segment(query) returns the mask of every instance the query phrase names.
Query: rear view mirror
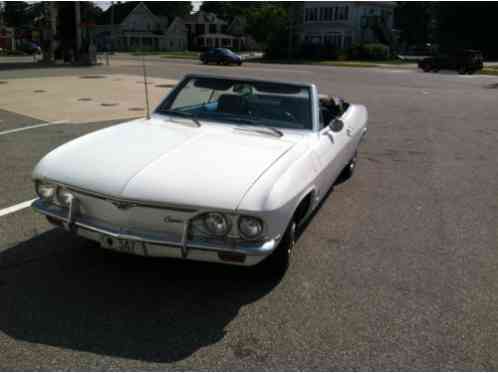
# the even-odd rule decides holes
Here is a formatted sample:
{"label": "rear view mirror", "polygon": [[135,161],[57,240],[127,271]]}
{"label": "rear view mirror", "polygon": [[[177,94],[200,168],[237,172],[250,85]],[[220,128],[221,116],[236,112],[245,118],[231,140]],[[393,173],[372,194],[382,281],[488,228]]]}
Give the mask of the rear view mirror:
{"label": "rear view mirror", "polygon": [[330,128],[332,132],[339,132],[343,129],[344,125],[343,121],[339,119],[335,118],[329,124],[329,128]]}

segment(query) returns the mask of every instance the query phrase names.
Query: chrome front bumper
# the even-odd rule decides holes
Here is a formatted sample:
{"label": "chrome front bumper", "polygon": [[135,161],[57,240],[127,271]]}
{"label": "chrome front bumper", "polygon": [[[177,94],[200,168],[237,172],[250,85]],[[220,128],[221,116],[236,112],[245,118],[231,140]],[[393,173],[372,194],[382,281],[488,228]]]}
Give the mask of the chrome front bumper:
{"label": "chrome front bumper", "polygon": [[214,244],[205,240],[197,239],[188,239],[188,222],[185,223],[181,242],[168,241],[156,238],[151,235],[130,233],[125,230],[107,226],[100,226],[94,222],[77,215],[77,200],[68,208],[63,208],[50,204],[44,203],[40,198],[33,202],[32,207],[35,211],[49,218],[50,222],[78,235],[100,243],[102,247],[110,250],[143,256],[158,257],[164,257],[249,266],[255,265],[267,257],[278,246],[278,238],[256,243],[252,242],[231,241],[224,245]]}

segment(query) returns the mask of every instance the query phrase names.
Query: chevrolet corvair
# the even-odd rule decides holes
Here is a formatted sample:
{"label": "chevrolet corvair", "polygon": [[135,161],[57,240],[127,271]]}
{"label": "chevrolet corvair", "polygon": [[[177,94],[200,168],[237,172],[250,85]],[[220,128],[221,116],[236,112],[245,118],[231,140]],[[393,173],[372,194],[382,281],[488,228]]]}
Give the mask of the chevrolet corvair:
{"label": "chevrolet corvair", "polygon": [[71,141],[50,152],[35,167],[33,177],[38,198],[33,204],[34,209],[47,217],[50,222],[76,234],[98,242],[104,248],[132,254],[159,257],[171,257],[249,266],[264,262],[286,267],[296,240],[296,233],[318,205],[340,175],[351,175],[356,164],[358,147],[367,133],[367,110],[363,105],[350,104],[336,97],[320,96],[314,84],[199,75],[187,75],[163,100],[149,119],[140,119],[102,129]]}

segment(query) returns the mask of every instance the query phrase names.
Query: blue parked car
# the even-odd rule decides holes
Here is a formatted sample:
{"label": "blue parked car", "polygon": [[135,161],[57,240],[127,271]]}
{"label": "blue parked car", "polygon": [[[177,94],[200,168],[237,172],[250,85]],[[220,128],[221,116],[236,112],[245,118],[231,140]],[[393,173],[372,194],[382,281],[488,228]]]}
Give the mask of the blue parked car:
{"label": "blue parked car", "polygon": [[241,56],[235,53],[228,49],[224,48],[213,48],[205,52],[200,55],[200,61],[204,64],[213,63],[229,65],[230,64],[235,64],[239,66],[242,65],[242,60]]}

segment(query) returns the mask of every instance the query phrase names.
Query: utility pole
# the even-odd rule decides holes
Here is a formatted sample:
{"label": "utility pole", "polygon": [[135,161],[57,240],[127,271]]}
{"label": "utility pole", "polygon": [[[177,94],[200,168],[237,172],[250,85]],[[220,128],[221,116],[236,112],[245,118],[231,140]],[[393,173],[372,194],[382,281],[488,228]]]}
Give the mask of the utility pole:
{"label": "utility pole", "polygon": [[288,8],[288,18],[289,22],[288,26],[289,30],[288,35],[288,54],[287,52],[288,61],[291,62],[292,55],[293,55],[292,51],[293,37],[293,32],[294,12],[294,5],[289,3]]}
{"label": "utility pole", "polygon": [[110,46],[111,51],[114,51],[114,1],[111,1],[111,23]]}
{"label": "utility pole", "polygon": [[50,62],[55,62],[55,56],[56,42],[55,37],[57,29],[56,21],[57,13],[56,5],[54,1],[50,1],[48,4],[49,9],[50,25],[50,50],[48,58],[49,63]]}
{"label": "utility pole", "polygon": [[79,62],[79,57],[82,43],[81,32],[81,14],[80,3],[79,1],[75,1],[75,20],[76,40],[76,58]]}

